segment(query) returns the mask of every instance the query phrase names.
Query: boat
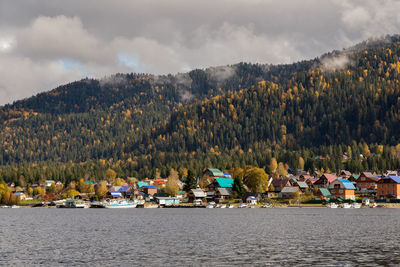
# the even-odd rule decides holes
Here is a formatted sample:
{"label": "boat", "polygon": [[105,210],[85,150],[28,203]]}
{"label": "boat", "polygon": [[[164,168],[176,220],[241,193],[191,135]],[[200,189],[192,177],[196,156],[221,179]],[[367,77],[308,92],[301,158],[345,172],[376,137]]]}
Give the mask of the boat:
{"label": "boat", "polygon": [[361,208],[361,204],[359,203],[355,203],[357,202],[353,203],[352,204],[352,208]]}
{"label": "boat", "polygon": [[272,203],[269,204],[260,206],[262,207],[260,208],[271,208],[272,207]]}
{"label": "boat", "polygon": [[68,199],[64,202],[66,203],[63,205],[57,206],[60,208],[89,208],[89,205],[85,202],[81,200]]}
{"label": "boat", "polygon": [[333,203],[329,203],[327,206],[327,208],[338,208],[338,205],[337,204],[332,202]]}
{"label": "boat", "polygon": [[0,206],[0,208],[10,208],[10,206],[5,205],[1,205],[3,206]]}
{"label": "boat", "polygon": [[11,208],[20,208],[20,207],[16,205],[12,205]]}
{"label": "boat", "polygon": [[223,204],[219,207],[221,208],[225,208],[228,207],[224,204]]}
{"label": "boat", "polygon": [[126,199],[121,199],[123,200],[113,200],[109,202],[104,205],[105,208],[136,208],[137,204],[137,202],[125,200]]}
{"label": "boat", "polygon": [[243,204],[245,203],[241,204],[237,207],[240,208],[247,208],[248,207],[247,204]]}
{"label": "boat", "polygon": [[352,208],[352,205],[348,203],[343,203],[341,206],[341,208],[348,208],[346,209],[351,208]]}
{"label": "boat", "polygon": [[210,204],[207,205],[206,208],[214,208],[214,205],[210,203]]}
{"label": "boat", "polygon": [[230,204],[229,204],[225,207],[228,208],[234,208],[234,205]]}
{"label": "boat", "polygon": [[221,206],[222,205],[218,204],[214,207],[217,208],[221,208]]}
{"label": "boat", "polygon": [[105,205],[106,203],[98,201],[92,201],[90,204],[90,208],[105,208]]}

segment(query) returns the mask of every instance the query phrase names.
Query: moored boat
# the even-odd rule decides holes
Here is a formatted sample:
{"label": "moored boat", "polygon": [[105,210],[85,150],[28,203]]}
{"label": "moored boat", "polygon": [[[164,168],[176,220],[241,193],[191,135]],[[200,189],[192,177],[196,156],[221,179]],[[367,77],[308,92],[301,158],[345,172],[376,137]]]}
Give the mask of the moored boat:
{"label": "moored boat", "polygon": [[343,203],[341,206],[341,208],[348,208],[346,209],[351,208],[352,208],[352,205],[348,203]]}
{"label": "moored boat", "polygon": [[85,202],[81,200],[67,199],[64,205],[56,206],[59,208],[89,208],[89,205]]}
{"label": "moored boat", "polygon": [[248,207],[247,204],[243,204],[245,203],[241,204],[237,207],[240,208],[247,208]]}
{"label": "moored boat", "polygon": [[123,200],[113,200],[109,202],[104,205],[105,208],[136,208],[137,204],[137,202],[125,200],[126,199],[121,199]]}
{"label": "moored boat", "polygon": [[272,207],[272,203],[269,203],[269,204],[261,206],[261,208],[271,208]]}
{"label": "moored boat", "polygon": [[333,203],[329,203],[327,206],[327,208],[338,208],[338,205],[337,204],[332,202]]}
{"label": "moored boat", "polygon": [[361,208],[361,204],[359,203],[352,203],[352,208]]}

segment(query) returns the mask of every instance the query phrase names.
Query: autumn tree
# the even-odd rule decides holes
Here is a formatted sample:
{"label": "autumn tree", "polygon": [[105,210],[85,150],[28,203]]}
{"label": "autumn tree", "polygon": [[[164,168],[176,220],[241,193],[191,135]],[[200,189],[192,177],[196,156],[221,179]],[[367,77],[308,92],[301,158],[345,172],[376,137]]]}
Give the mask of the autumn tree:
{"label": "autumn tree", "polygon": [[249,188],[251,192],[257,192],[262,193],[266,191],[267,190],[268,182],[268,176],[262,168],[258,168],[254,167],[245,171],[243,182]]}
{"label": "autumn tree", "polygon": [[102,198],[106,195],[108,191],[107,186],[107,182],[105,181],[101,181],[100,184],[99,183],[95,189],[95,193],[98,198]]}
{"label": "autumn tree", "polygon": [[304,161],[303,157],[300,156],[298,162],[298,167],[300,170],[304,170],[305,161]]}
{"label": "autumn tree", "polygon": [[278,166],[278,165],[277,161],[275,157],[273,157],[273,159],[272,157],[269,165],[271,172],[275,172]]}
{"label": "autumn tree", "polygon": [[169,177],[165,187],[165,192],[170,196],[175,196],[179,193],[178,178],[174,176],[173,177]]}

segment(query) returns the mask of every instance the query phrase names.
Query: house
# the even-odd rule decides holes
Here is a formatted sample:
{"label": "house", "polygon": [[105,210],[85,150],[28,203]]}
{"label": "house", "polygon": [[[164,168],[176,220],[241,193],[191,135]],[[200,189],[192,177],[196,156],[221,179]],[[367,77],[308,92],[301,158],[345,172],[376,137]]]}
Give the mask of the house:
{"label": "house", "polygon": [[166,197],[156,196],[158,197],[154,197],[155,201],[161,206],[174,206],[180,204],[180,200],[178,198],[174,197]]}
{"label": "house", "polygon": [[122,198],[122,194],[120,192],[116,191],[110,191],[107,193],[107,197],[116,198]]}
{"label": "house", "polygon": [[164,185],[165,185],[168,180],[164,179],[159,178],[161,179],[155,179],[153,182],[154,185],[161,185],[159,186]]}
{"label": "house", "polygon": [[113,186],[108,190],[121,193],[122,197],[128,198],[129,197],[133,194],[133,191],[131,186]]}
{"label": "house", "polygon": [[343,178],[347,179],[351,176],[351,172],[346,170],[342,170],[339,174],[339,176],[343,177]]}
{"label": "house", "polygon": [[273,190],[272,191],[277,193],[281,192],[281,191],[284,187],[291,186],[290,181],[290,179],[288,178],[278,179],[280,178],[274,178],[272,181]]}
{"label": "house", "polygon": [[213,191],[207,191],[206,194],[206,198],[207,202],[209,202],[214,201],[215,197],[215,193],[217,192]]}
{"label": "house", "polygon": [[35,189],[41,186],[37,183],[32,183],[30,187],[33,189]]}
{"label": "house", "polygon": [[137,182],[137,187],[140,188],[145,186],[149,186],[150,185],[146,182],[141,181]]}
{"label": "house", "polygon": [[325,188],[318,188],[318,189],[315,194],[315,199],[320,200],[329,200],[334,197],[330,193],[329,189]]}
{"label": "house", "polygon": [[303,181],[304,182],[310,179],[313,179],[314,177],[308,174],[303,174],[299,175],[297,180],[299,181]]}
{"label": "house", "polygon": [[194,202],[196,200],[201,200],[207,197],[206,193],[201,189],[191,189],[188,193],[188,201],[190,202]]}
{"label": "house", "polygon": [[213,182],[209,185],[206,187],[210,190],[216,190],[218,188],[232,188],[234,183],[233,179],[231,178],[215,178]]}
{"label": "house", "polygon": [[384,177],[389,176],[398,176],[398,172],[395,170],[391,171],[393,170],[388,170],[384,173],[383,174]]}
{"label": "house", "polygon": [[377,182],[377,198],[383,198],[400,199],[400,176],[388,176],[381,179]]}
{"label": "house", "polygon": [[225,175],[221,170],[213,168],[209,168],[204,171],[203,172],[203,176],[209,177],[212,178],[220,177],[225,178]]}
{"label": "house", "polygon": [[220,202],[229,199],[229,198],[232,194],[232,188],[222,187],[218,188],[217,189],[215,192],[215,197],[214,199],[218,202]]}
{"label": "house", "polygon": [[17,192],[13,194],[17,197],[19,197],[20,200],[30,200],[34,199],[28,196],[23,192]]}
{"label": "house", "polygon": [[300,188],[296,186],[285,186],[281,191],[278,196],[280,197],[278,198],[292,198],[297,192],[301,193],[300,190]]}
{"label": "house", "polygon": [[316,182],[319,180],[317,178],[311,178],[305,181],[309,187],[309,188],[313,188],[316,186],[314,185],[315,183]]}
{"label": "house", "polygon": [[53,184],[57,184],[56,183],[54,180],[46,180],[45,183],[45,187],[49,187]]}
{"label": "house", "polygon": [[348,180],[344,179],[336,179],[329,184],[329,190],[333,196],[334,195],[336,198],[340,198],[344,200],[355,200],[355,189],[356,189],[352,182]]}
{"label": "house", "polygon": [[251,205],[257,205],[257,197],[253,196],[248,196],[246,199],[246,203],[250,204]]}
{"label": "house", "polygon": [[306,182],[302,181],[298,181],[294,183],[294,186],[296,186],[300,188],[301,192],[303,192],[303,193],[307,191],[309,188],[308,184]]}
{"label": "house", "polygon": [[347,179],[350,181],[354,184],[356,184],[357,179],[361,176],[358,174],[353,174]]}
{"label": "house", "polygon": [[314,183],[314,187],[318,186],[319,188],[321,187],[328,188],[329,184],[336,180],[338,178],[335,175],[331,174],[325,173]]}
{"label": "house", "polygon": [[154,186],[144,186],[142,187],[141,188],[142,192],[143,192],[148,195],[151,196],[152,196],[156,193],[158,192],[158,187]]}
{"label": "house", "polygon": [[372,190],[376,190],[377,188],[377,182],[381,179],[369,172],[363,172],[356,181],[356,185],[361,191]]}

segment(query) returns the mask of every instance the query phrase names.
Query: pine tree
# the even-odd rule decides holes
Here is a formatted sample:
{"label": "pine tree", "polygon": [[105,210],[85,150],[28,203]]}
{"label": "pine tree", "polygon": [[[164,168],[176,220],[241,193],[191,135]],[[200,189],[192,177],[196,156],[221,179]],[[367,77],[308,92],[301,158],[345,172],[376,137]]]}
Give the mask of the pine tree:
{"label": "pine tree", "polygon": [[195,189],[197,185],[197,182],[194,173],[192,169],[189,169],[188,172],[188,174],[183,188],[185,192],[192,190],[190,189]]}
{"label": "pine tree", "polygon": [[242,179],[238,176],[236,176],[234,180],[233,191],[234,192],[235,192],[237,197],[240,198],[242,198],[246,192],[245,188],[244,187]]}

